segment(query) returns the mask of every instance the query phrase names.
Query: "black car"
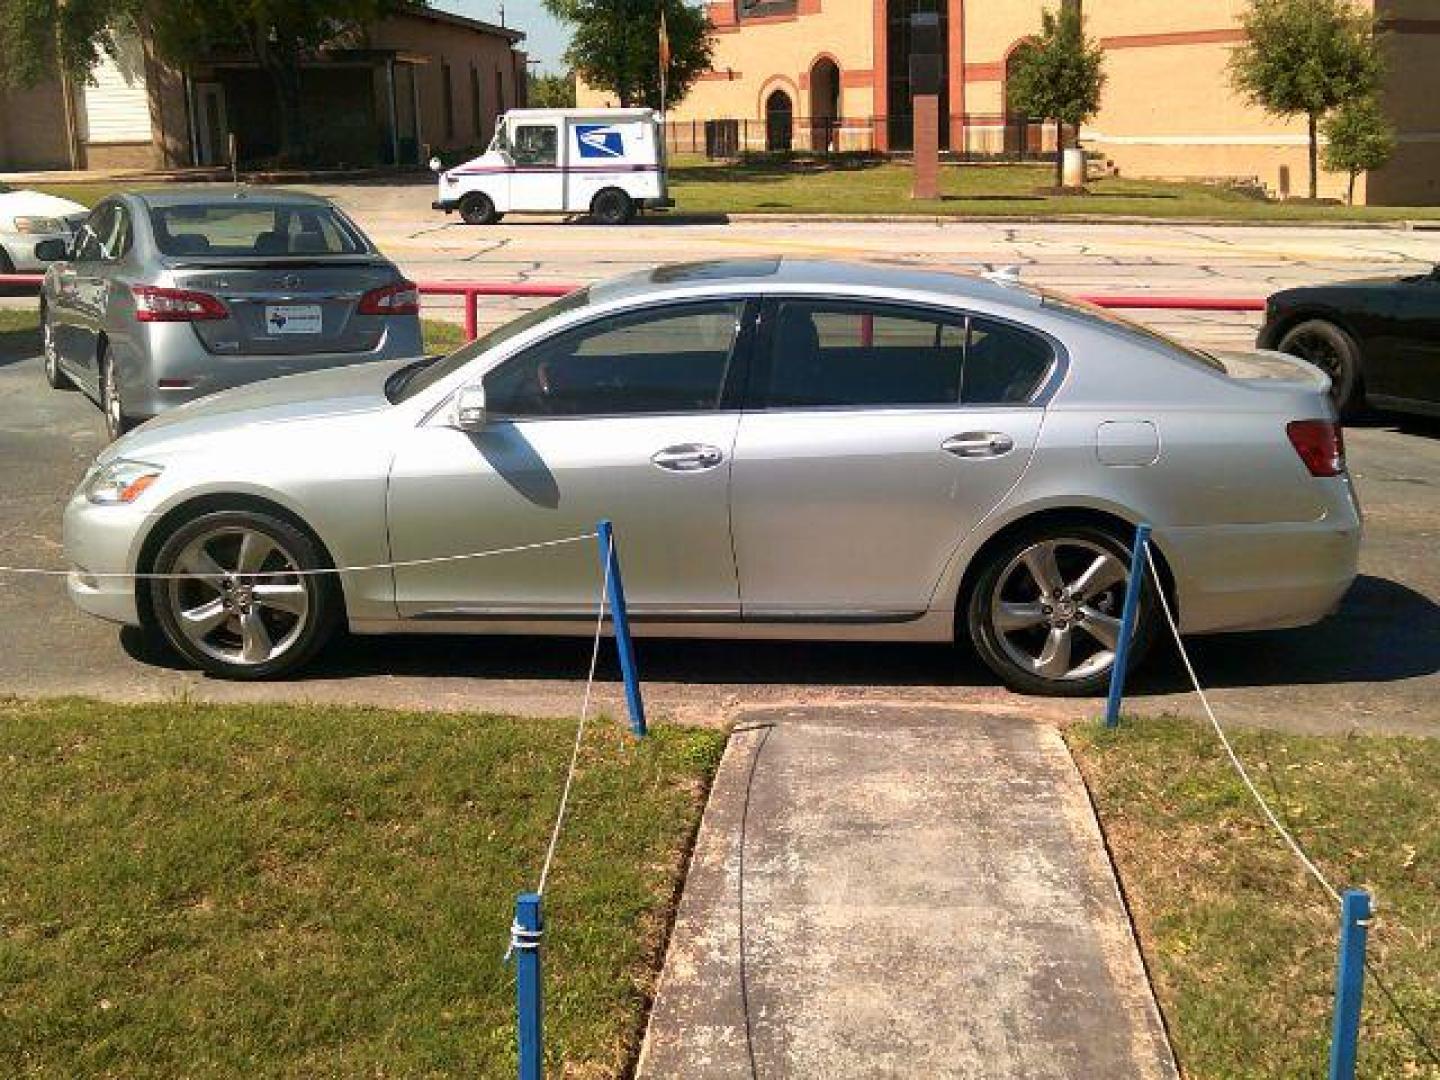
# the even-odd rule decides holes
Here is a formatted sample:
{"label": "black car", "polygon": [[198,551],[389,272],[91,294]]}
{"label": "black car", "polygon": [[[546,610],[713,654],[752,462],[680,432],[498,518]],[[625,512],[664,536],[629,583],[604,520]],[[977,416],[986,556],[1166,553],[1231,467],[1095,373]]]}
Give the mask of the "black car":
{"label": "black car", "polygon": [[1332,378],[1332,395],[1342,416],[1352,416],[1366,406],[1440,416],[1440,268],[1439,264],[1431,273],[1397,278],[1379,278],[1286,290],[1271,295],[1257,345],[1299,356],[1324,370]]}

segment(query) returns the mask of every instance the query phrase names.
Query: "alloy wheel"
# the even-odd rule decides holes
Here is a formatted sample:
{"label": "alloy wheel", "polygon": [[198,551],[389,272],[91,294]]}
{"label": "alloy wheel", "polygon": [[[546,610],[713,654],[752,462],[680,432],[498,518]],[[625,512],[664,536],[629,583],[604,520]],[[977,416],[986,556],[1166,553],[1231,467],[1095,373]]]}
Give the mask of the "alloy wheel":
{"label": "alloy wheel", "polygon": [[1123,597],[1130,572],[1119,556],[1098,544],[1078,537],[1041,540],[1023,549],[1002,569],[992,593],[989,616],[999,645],[1013,664],[1041,679],[1075,681],[1099,676],[1113,665],[1119,640]]}
{"label": "alloy wheel", "polygon": [[224,526],[200,534],[185,545],[172,564],[172,572],[196,576],[177,579],[168,583],[167,597],[175,625],[193,647],[213,659],[235,666],[256,666],[277,660],[295,646],[307,626],[312,607],[312,580],[299,573],[300,561],[276,539],[261,531],[240,526]]}

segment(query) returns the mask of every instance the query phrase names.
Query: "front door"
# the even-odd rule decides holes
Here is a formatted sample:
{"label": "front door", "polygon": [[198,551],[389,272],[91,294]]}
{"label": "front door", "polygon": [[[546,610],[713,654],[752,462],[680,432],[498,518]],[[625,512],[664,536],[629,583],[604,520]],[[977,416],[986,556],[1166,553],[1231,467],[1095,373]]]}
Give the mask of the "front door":
{"label": "front door", "polygon": [[[547,339],[509,358],[484,378],[490,423],[478,434],[432,424],[415,429],[402,443],[392,469],[389,512],[393,558],[402,561],[536,544],[593,531],[602,517],[614,521],[630,608],[636,617],[709,620],[738,617],[738,594],[728,517],[730,463],[739,417],[735,399],[741,374],[743,301],[704,301],[605,316]],[[399,614],[429,620],[489,620],[512,617],[564,619],[593,617],[601,580],[596,542],[590,541],[491,557],[395,570]]]}
{"label": "front door", "polygon": [[1010,324],[949,312],[866,301],[786,299],[767,307],[748,401],[737,440],[732,481],[732,516],[743,613],[746,621],[910,618],[925,612],[954,549],[1017,481],[1031,457],[1044,409],[1029,402],[1056,362],[1048,340]]}
{"label": "front door", "polygon": [[524,122],[512,124],[509,128],[510,151],[514,164],[510,177],[509,207],[521,211],[560,211],[565,208],[564,173],[559,164],[559,128],[556,122]]}

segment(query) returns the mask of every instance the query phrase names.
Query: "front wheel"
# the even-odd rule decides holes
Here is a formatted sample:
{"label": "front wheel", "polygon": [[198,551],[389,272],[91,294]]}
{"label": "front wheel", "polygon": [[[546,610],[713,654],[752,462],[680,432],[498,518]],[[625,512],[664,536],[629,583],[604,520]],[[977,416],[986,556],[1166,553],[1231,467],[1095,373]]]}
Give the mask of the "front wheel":
{"label": "front wheel", "polygon": [[1324,319],[1312,319],[1298,324],[1285,333],[1278,346],[1278,350],[1298,357],[1318,367],[1331,378],[1330,393],[1338,414],[1343,418],[1352,417],[1363,408],[1364,397],[1361,373],[1361,350],[1353,337],[1340,327]]}
{"label": "front wheel", "polygon": [[461,198],[458,209],[461,217],[469,225],[487,225],[497,223],[502,217],[496,210],[493,202],[490,197],[482,192],[472,192]]}
{"label": "front wheel", "polygon": [[625,192],[615,188],[608,188],[598,193],[592,201],[591,216],[596,223],[604,225],[623,225],[632,220],[635,213],[635,206],[633,201]]}
{"label": "front wheel", "polygon": [[[1101,692],[1108,683],[1120,637],[1121,616],[1129,573],[1128,547],[1105,530],[1079,525],[1046,527],[1022,533],[985,554],[968,601],[966,615],[970,635],[982,660],[1008,686],[1020,692],[1049,696],[1088,696]],[[1154,593],[1148,582],[1142,592],[1130,654],[1131,665],[1140,663],[1153,641],[1155,629]]]}
{"label": "front wheel", "polygon": [[157,574],[190,576],[152,579],[150,583],[150,609],[166,639],[183,657],[214,676],[236,680],[260,680],[285,675],[307,662],[329,639],[339,618],[338,584],[331,573],[304,573],[327,566],[319,546],[309,535],[285,521],[260,512],[223,511],[206,514],[179,527],[160,547],[153,569]]}

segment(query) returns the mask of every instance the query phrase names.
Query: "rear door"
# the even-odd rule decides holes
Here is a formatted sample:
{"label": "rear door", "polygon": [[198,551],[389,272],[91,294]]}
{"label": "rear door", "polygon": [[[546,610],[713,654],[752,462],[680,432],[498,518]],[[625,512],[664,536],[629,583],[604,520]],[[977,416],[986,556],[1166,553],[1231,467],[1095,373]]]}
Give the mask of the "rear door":
{"label": "rear door", "polygon": [[1393,348],[1393,359],[1384,393],[1414,401],[1440,403],[1440,277],[1437,272],[1402,283],[1398,288],[1397,336]]}
{"label": "rear door", "polygon": [[386,314],[366,311],[362,303],[367,292],[397,282],[398,274],[386,260],[370,253],[366,242],[326,206],[231,203],[156,208],[152,212],[157,246],[167,258],[175,286],[219,296],[231,313],[228,319],[194,322],[192,327],[207,349],[219,355],[289,355],[369,352],[377,347],[386,327]]}
{"label": "rear door", "polygon": [[1033,452],[1044,409],[1029,402],[1054,367],[1055,353],[1048,339],[1011,324],[946,311],[871,301],[794,298],[768,302],[735,452],[732,480],[732,518],[743,614],[746,620],[908,618],[924,612],[953,550],[1019,479]]}

